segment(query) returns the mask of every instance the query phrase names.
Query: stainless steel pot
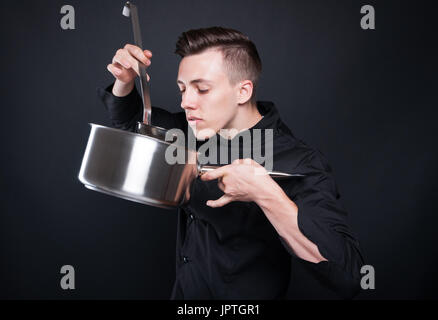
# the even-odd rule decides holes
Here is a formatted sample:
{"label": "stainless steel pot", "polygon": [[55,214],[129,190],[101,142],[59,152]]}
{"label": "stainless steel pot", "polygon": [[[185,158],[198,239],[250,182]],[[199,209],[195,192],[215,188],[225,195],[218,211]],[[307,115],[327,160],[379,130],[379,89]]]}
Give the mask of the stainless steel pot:
{"label": "stainless steel pot", "polygon": [[[171,148],[184,148],[186,163],[180,164],[169,164],[166,160],[166,150],[171,143],[155,137],[107,127],[91,123],[91,130],[79,173],[79,179],[87,188],[125,199],[163,208],[173,208],[181,205],[190,199],[190,184],[202,173],[216,169],[218,166],[202,166],[197,162],[198,152],[173,144]],[[278,172],[267,172],[274,178],[300,177],[300,174],[289,174]]]}
{"label": "stainless steel pot", "polygon": [[[199,172],[196,161],[184,164],[168,164],[165,158],[165,152],[170,143],[154,137],[103,126],[91,123],[91,130],[78,178],[87,188],[129,200],[160,207],[171,208],[178,206],[190,198],[188,192],[191,181],[198,176]],[[187,150],[189,158],[196,160],[196,152]]]}

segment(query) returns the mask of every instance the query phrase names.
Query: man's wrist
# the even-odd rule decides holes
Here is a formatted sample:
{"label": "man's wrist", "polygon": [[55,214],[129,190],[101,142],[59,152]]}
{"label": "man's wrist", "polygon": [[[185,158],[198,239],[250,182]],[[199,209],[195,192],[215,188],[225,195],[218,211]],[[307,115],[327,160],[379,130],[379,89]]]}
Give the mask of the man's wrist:
{"label": "man's wrist", "polygon": [[120,80],[116,79],[112,89],[112,94],[117,97],[124,97],[130,94],[132,91],[134,87],[135,83],[134,81],[127,83],[121,82]]}
{"label": "man's wrist", "polygon": [[283,190],[271,177],[267,176],[266,182],[263,183],[263,188],[260,188],[254,201],[257,205],[263,209],[265,208],[267,209],[272,207],[272,204],[278,202],[282,195],[286,196]]}

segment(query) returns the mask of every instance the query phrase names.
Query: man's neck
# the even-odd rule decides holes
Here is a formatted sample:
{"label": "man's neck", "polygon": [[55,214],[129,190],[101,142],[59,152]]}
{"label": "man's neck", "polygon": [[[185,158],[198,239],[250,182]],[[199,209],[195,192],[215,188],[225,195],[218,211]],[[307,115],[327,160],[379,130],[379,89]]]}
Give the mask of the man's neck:
{"label": "man's neck", "polygon": [[238,133],[245,130],[250,128],[256,125],[263,117],[260,113],[255,103],[247,103],[249,104],[242,105],[238,107],[237,113],[233,120],[227,127],[233,130],[227,130],[227,136],[220,134],[225,138],[230,139],[234,137]]}

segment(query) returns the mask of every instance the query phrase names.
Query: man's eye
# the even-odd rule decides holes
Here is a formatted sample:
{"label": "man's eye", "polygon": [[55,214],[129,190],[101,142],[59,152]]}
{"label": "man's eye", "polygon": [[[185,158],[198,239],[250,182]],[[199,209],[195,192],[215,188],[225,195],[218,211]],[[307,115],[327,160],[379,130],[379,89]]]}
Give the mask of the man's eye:
{"label": "man's eye", "polygon": [[210,90],[206,89],[202,90],[203,89],[198,89],[198,92],[202,94],[206,93]]}
{"label": "man's eye", "polygon": [[179,93],[182,95],[185,91],[186,90],[179,90]]}

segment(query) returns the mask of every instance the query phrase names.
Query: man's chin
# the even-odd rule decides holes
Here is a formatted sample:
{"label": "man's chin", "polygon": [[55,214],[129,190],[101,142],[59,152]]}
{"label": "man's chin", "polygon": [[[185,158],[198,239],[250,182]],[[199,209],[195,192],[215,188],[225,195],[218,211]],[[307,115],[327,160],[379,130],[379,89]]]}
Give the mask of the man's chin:
{"label": "man's chin", "polygon": [[216,135],[217,132],[212,128],[205,128],[198,126],[192,126],[192,125],[190,126],[197,140],[205,140],[210,138],[215,135]]}

